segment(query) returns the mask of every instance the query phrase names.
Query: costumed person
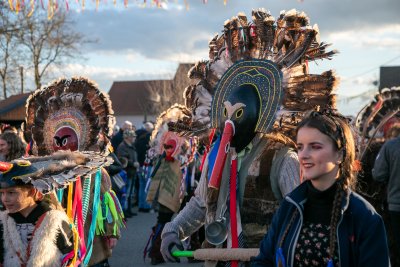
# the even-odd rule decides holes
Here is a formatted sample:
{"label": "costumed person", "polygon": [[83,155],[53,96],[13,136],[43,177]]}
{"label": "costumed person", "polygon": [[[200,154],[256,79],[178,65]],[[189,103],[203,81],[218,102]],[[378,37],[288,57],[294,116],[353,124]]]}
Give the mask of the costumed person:
{"label": "costumed person", "polygon": [[9,162],[0,162],[0,186],[1,198],[6,210],[0,212],[0,265],[7,267],[19,266],[36,267],[65,266],[76,266],[79,262],[77,249],[83,240],[79,238],[78,232],[73,223],[73,218],[67,216],[63,209],[59,209],[59,204],[55,198],[44,198],[45,193],[51,195],[55,189],[64,188],[76,180],[78,176],[90,174],[102,166],[108,164],[108,160],[90,153],[68,152],[58,152],[50,156],[42,157],[31,157],[27,160],[16,160]]}
{"label": "costumed person", "polygon": [[[294,142],[296,125],[306,111],[312,109],[316,105],[325,105],[332,102],[334,97],[331,92],[336,85],[336,78],[332,70],[319,74],[308,74],[308,62],[319,59],[330,58],[336,51],[326,51],[328,45],[319,41],[318,27],[310,27],[308,16],[295,10],[282,13],[276,21],[266,9],[257,9],[252,12],[252,23],[243,13],[225,22],[223,35],[214,37],[210,42],[210,60],[197,63],[189,72],[189,78],[200,80],[196,85],[189,86],[185,92],[186,105],[191,111],[189,117],[170,127],[182,134],[198,135],[202,141],[212,128],[209,140],[213,140],[212,133],[216,132],[215,142],[205,158],[199,185],[196,190],[195,195],[175,218],[165,226],[162,235],[161,253],[167,261],[177,261],[170,252],[183,240],[205,224],[206,240],[204,247],[231,248],[258,248],[260,242],[270,226],[273,215],[279,205],[279,201],[300,183],[299,165]],[[229,262],[229,257],[224,259],[226,265],[239,266],[237,261]],[[215,266],[219,262],[208,260],[206,266]]]}
{"label": "costumed person", "polygon": [[[110,100],[107,94],[99,90],[96,84],[83,77],[75,78],[68,79],[63,78],[55,81],[49,85],[33,92],[27,100],[27,113],[25,131],[26,138],[32,141],[32,151],[38,155],[47,155],[60,150],[83,151],[93,151],[105,158],[112,150],[108,137],[111,135],[114,124],[114,118]],[[81,177],[79,185],[74,183],[66,192],[58,191],[59,201],[68,208],[78,206],[77,210],[82,212],[81,220],[77,220],[78,226],[82,224],[84,228],[80,234],[80,238],[85,241],[80,248],[80,258],[84,266],[108,266],[108,259],[112,253],[112,248],[116,245],[120,227],[124,225],[122,209],[115,194],[111,189],[111,182],[108,173],[100,167],[96,173],[86,177]],[[81,199],[75,197],[77,192],[81,192]]]}
{"label": "costumed person", "polygon": [[[358,176],[358,182],[357,191],[374,206],[378,213],[382,215],[386,227],[389,246],[391,262],[392,266],[400,266],[400,254],[396,244],[396,233],[398,229],[392,227],[391,214],[395,209],[397,201],[396,195],[398,194],[396,183],[392,184],[395,180],[391,179],[390,184],[382,183],[382,179],[385,180],[383,174],[389,172],[386,165],[379,163],[374,175],[373,170],[377,156],[383,144],[389,140],[393,126],[400,122],[400,87],[393,87],[391,88],[385,88],[375,95],[373,100],[364,107],[359,113],[355,121],[355,126],[358,131],[359,141],[359,152],[357,156],[361,163],[361,170]],[[389,157],[384,156],[379,159],[384,161]],[[397,152],[394,150],[389,154],[393,155]],[[395,171],[391,167],[390,172]]]}
{"label": "costumed person", "polygon": [[390,262],[385,229],[382,218],[366,200],[352,190],[357,182],[353,167],[355,159],[355,144],[351,130],[345,118],[333,110],[329,110],[314,111],[299,124],[297,130],[297,146],[304,182],[284,199],[278,211],[274,216],[272,227],[263,240],[260,247],[260,254],[252,261],[252,266],[368,266],[390,266]]}
{"label": "costumed person", "polygon": [[[152,235],[149,240],[151,244],[148,255],[151,260],[151,264],[154,265],[165,262],[160,251],[161,237],[161,233],[165,224],[171,221],[173,215],[178,212],[183,198],[185,194],[185,171],[186,164],[190,163],[193,157],[187,157],[186,153],[193,154],[189,148],[189,144],[184,137],[180,137],[176,133],[168,131],[168,122],[176,122],[184,116],[186,108],[178,105],[174,105],[166,111],[161,114],[157,119],[156,125],[151,138],[151,149],[155,150],[154,155],[158,156],[156,163],[151,176],[151,180],[147,196],[147,202],[152,203],[154,209],[158,210],[157,222],[153,229]],[[145,257],[147,252],[147,245],[145,251]]]}

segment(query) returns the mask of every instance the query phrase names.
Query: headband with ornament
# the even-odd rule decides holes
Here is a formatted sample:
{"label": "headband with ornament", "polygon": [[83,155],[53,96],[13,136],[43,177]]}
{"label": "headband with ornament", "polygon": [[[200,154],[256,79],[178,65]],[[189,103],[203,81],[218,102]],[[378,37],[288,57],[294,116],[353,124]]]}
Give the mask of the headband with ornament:
{"label": "headband with ornament", "polygon": [[382,137],[384,136],[386,131],[394,124],[400,122],[400,87],[394,87],[390,88],[385,88],[375,95],[374,99],[363,108],[359,113],[355,121],[355,126],[361,139],[360,144],[360,149],[359,158],[362,158],[375,138]]}

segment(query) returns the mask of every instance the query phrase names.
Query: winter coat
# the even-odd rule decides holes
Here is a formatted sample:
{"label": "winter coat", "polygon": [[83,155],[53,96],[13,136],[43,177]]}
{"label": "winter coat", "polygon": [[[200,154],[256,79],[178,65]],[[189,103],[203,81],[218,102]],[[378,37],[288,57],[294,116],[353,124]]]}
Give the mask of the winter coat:
{"label": "winter coat", "polygon": [[390,211],[395,211],[400,212],[400,137],[391,140],[386,142],[381,149],[376,159],[372,173],[375,180],[383,182],[388,182],[387,191],[387,195],[388,207]]}
{"label": "winter coat", "polygon": [[[343,197],[341,215],[337,227],[339,266],[344,267],[354,267],[358,266],[369,267],[383,267],[390,266],[389,255],[386,234],[382,218],[367,201],[355,192],[350,191],[348,199]],[[252,267],[267,266],[276,266],[275,257],[279,242],[296,208],[299,213],[292,224],[282,245],[283,254],[286,262],[286,266],[293,266],[295,252],[297,241],[303,222],[304,204],[307,200],[307,181],[302,184],[291,193],[285,197],[273,219],[271,227],[261,243],[260,249],[260,253],[252,262]]]}
{"label": "winter coat", "polygon": [[128,162],[126,169],[125,169],[128,175],[128,179],[132,179],[135,177],[136,173],[136,168],[134,167],[134,163],[138,161],[137,158],[137,154],[136,149],[134,145],[128,145],[124,140],[118,147],[117,152],[117,156],[121,158],[122,157],[126,158]]}
{"label": "winter coat", "polygon": [[143,166],[145,159],[147,150],[149,149],[149,143],[151,134],[144,129],[140,129],[136,131],[137,138],[135,142],[135,146],[137,153],[138,157],[138,161],[141,167],[142,166]]}
{"label": "winter coat", "polygon": [[[23,260],[27,267],[52,267],[60,266],[64,255],[73,250],[73,243],[72,233],[69,227],[69,220],[64,211],[55,210],[51,210],[46,203],[40,202],[27,218],[17,213],[10,214],[6,211],[0,211],[1,245],[1,261],[0,265],[6,267],[23,266]],[[30,245],[31,250],[29,256],[26,251],[28,246],[23,239],[26,234],[21,234],[22,229],[32,228],[36,226]],[[40,224],[37,223],[41,220]]]}

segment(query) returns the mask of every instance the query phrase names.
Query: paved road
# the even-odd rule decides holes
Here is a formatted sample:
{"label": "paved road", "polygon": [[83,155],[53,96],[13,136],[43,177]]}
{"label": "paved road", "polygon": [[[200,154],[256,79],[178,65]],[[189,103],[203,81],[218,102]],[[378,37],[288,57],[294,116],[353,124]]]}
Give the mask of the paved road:
{"label": "paved road", "polygon": [[[113,254],[110,260],[110,265],[113,267],[139,267],[152,266],[148,257],[144,263],[143,261],[143,251],[151,232],[151,228],[155,223],[157,214],[147,213],[138,213],[138,216],[129,219],[127,223],[127,228],[122,231],[122,236],[113,252]],[[171,267],[199,267],[203,265],[200,263],[187,263],[186,259],[182,259],[182,263],[165,263],[156,266]]]}

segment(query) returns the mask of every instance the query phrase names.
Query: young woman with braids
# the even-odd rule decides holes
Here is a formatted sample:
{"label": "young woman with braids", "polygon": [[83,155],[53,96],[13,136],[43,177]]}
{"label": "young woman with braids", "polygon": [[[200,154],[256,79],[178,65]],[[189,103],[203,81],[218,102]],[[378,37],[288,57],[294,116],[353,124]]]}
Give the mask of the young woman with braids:
{"label": "young woman with braids", "polygon": [[360,196],[351,190],[355,187],[355,178],[352,166],[355,156],[355,148],[353,136],[345,118],[330,111],[325,112],[313,111],[297,127],[297,142],[298,154],[304,182],[285,198],[274,217],[272,224],[260,246],[260,254],[253,259],[252,266],[276,266],[281,267],[292,266],[339,266],[343,267],[366,266],[390,266],[386,236],[383,221],[370,204]]}

